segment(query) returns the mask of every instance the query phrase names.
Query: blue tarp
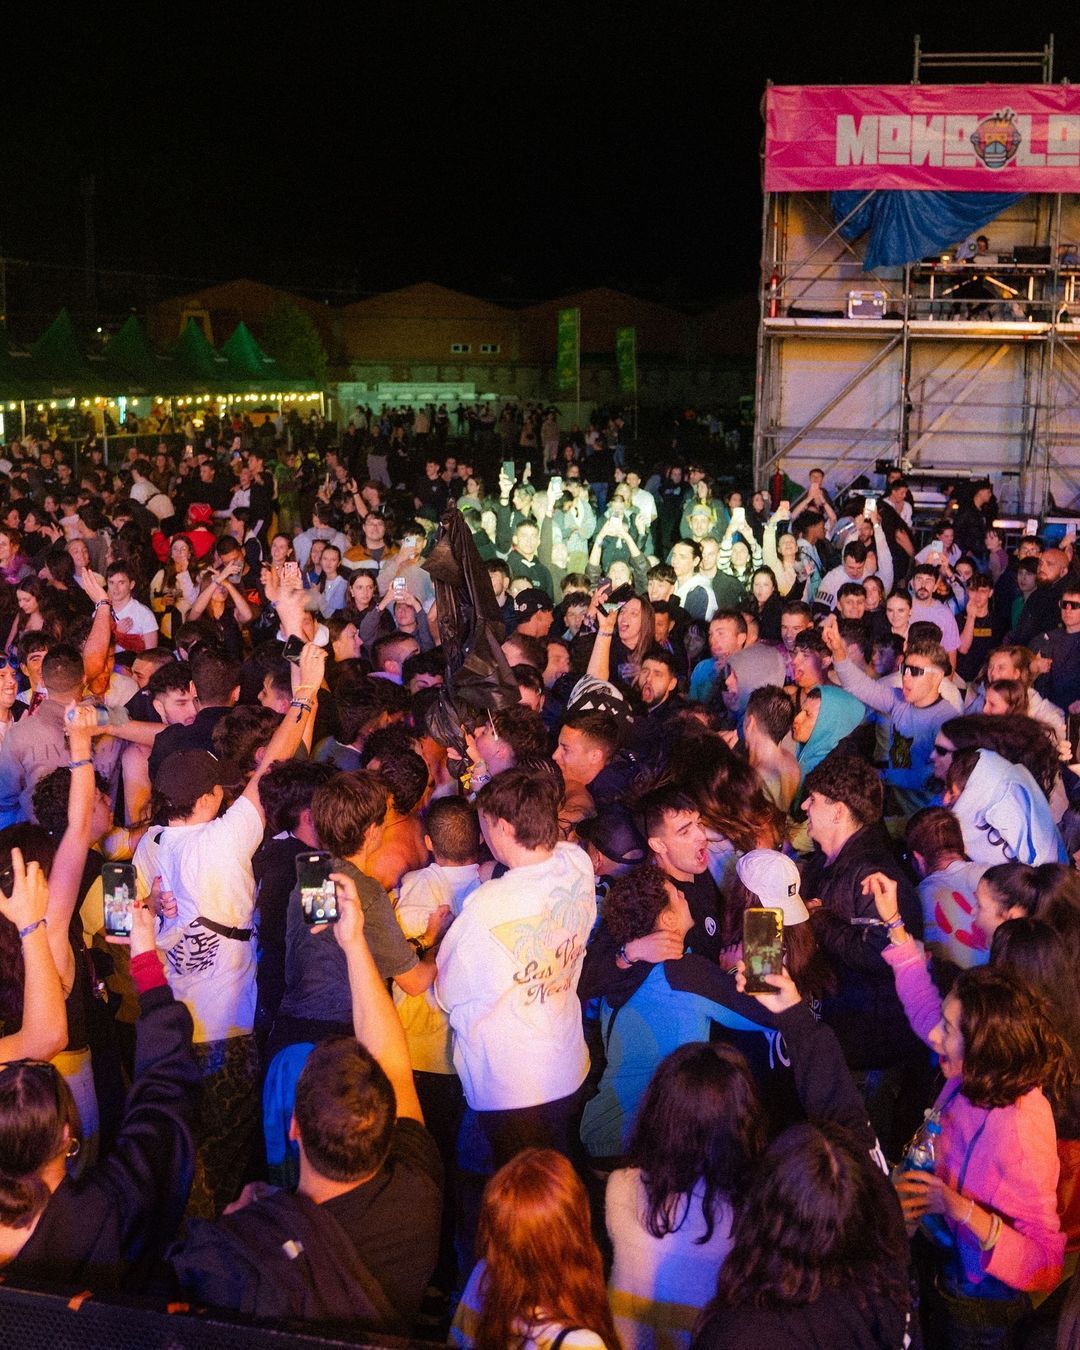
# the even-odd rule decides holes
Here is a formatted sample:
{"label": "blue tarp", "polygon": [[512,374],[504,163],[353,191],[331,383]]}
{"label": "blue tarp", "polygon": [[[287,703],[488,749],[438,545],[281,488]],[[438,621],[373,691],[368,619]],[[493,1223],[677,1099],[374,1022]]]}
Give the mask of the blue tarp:
{"label": "blue tarp", "polygon": [[[1026,194],[929,191],[876,190],[840,230],[844,238],[853,241],[869,231],[864,267],[868,271],[878,267],[903,265],[937,253],[986,225]],[[865,192],[844,190],[831,193],[831,205],[835,219],[840,220],[857,207]]]}

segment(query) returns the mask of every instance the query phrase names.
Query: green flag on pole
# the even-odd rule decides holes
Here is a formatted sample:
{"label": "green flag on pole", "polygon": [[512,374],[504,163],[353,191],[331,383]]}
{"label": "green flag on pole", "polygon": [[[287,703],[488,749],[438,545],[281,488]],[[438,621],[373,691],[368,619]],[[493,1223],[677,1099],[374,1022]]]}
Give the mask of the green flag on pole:
{"label": "green flag on pole", "polygon": [[557,365],[558,388],[563,391],[572,391],[577,388],[579,377],[580,355],[580,309],[573,308],[558,311]]}
{"label": "green flag on pole", "polygon": [[632,327],[623,327],[616,330],[615,341],[619,383],[622,391],[629,394],[636,394],[637,382],[636,349],[636,329]]}

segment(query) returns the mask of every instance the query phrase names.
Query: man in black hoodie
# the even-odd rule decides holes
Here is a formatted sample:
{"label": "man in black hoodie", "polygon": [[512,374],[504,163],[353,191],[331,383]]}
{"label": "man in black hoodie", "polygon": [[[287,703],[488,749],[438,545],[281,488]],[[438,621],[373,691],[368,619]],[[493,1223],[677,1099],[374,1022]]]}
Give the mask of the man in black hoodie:
{"label": "man in black hoodie", "polygon": [[877,772],[864,760],[848,755],[833,754],[807,775],[803,803],[815,850],[802,868],[802,886],[817,943],[830,959],[836,978],[836,990],[823,1001],[822,1017],[835,1031],[848,1063],[863,1088],[871,1118],[887,1151],[902,1143],[916,1123],[902,1109],[905,1102],[919,1107],[927,1098],[910,1075],[926,1075],[927,1055],[910,1027],[882,952],[889,934],[879,920],[872,895],[864,893],[863,884],[870,874],[880,870],[897,882],[899,907],[905,926],[913,925],[921,937],[922,915],[917,892],[897,860],[883,822],[883,787]]}
{"label": "man in black hoodie", "polygon": [[424,1126],[401,1023],[363,935],[363,910],[352,878],[336,873],[340,917],[333,934],[346,956],[356,1038],[339,1037],[322,1042],[312,1051],[298,1079],[289,1136],[299,1149],[300,1182],[295,1195],[253,1182],[218,1222],[195,1221],[168,1256],[177,1285],[189,1298],[256,1317],[317,1324],[326,1330],[343,1324],[407,1336],[436,1263],[441,1209],[442,1168],[437,1146]]}

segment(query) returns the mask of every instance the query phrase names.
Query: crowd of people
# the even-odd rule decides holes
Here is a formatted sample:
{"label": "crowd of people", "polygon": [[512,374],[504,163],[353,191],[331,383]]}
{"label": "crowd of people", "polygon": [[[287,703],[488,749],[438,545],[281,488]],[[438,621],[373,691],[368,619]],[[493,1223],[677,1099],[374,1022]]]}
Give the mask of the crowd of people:
{"label": "crowd of people", "polygon": [[[76,462],[45,440],[7,445],[0,466],[0,1273],[7,1284],[150,1296],[328,1332],[370,1330],[493,1350],[787,1346],[1080,1346],[1080,989],[1080,767],[1070,729],[1080,710],[1080,560],[1073,538],[1003,537],[989,483],[966,484],[935,523],[918,522],[903,474],[836,504],[819,469],[789,500],[722,487],[701,457],[643,463],[615,414],[567,438],[540,408],[484,459],[466,427],[355,415],[335,449],[220,434],[110,468],[94,445]],[[456,570],[482,588],[440,615],[439,539],[463,526]],[[448,668],[464,612],[498,616],[497,646]],[[771,913],[781,959],[764,967],[750,935],[760,910]]]}

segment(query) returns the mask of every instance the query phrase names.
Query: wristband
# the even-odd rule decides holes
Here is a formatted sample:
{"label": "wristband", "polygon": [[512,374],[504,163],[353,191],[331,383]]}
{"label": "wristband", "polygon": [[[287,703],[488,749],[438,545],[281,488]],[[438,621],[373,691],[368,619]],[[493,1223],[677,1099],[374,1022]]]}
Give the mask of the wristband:
{"label": "wristband", "polygon": [[92,765],[94,761],[90,758],[86,758],[75,761],[71,761],[68,767],[72,770],[82,767]]}
{"label": "wristband", "polygon": [[613,633],[597,632],[596,637],[597,640],[605,639],[607,640],[611,640]]}
{"label": "wristband", "polygon": [[902,926],[904,922],[902,916],[898,913],[893,918],[892,920],[884,921],[884,925],[888,931],[892,931]]}
{"label": "wristband", "polygon": [[101,608],[110,606],[110,601],[107,599],[102,599],[95,602],[93,606],[93,610],[95,614]]}
{"label": "wristband", "polygon": [[420,938],[413,937],[406,939],[415,951],[418,959],[422,961],[427,953],[431,949],[425,946]]}
{"label": "wristband", "polygon": [[987,1252],[994,1248],[1000,1236],[1002,1225],[1002,1220],[999,1214],[994,1213],[991,1217],[991,1228],[985,1241],[979,1241],[980,1250]]}
{"label": "wristband", "polygon": [[626,945],[625,944],[618,949],[617,957],[629,965],[636,964],[635,960],[628,955],[626,949]]}
{"label": "wristband", "polygon": [[312,711],[312,703],[302,699],[294,699],[290,701],[289,707],[294,708],[301,709],[308,712]]}
{"label": "wristband", "polygon": [[47,927],[47,918],[43,916],[39,919],[18,930],[18,936],[20,940],[24,939],[40,927]]}

